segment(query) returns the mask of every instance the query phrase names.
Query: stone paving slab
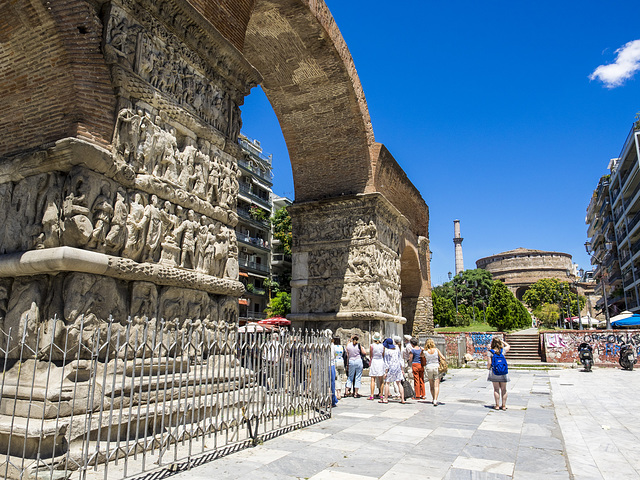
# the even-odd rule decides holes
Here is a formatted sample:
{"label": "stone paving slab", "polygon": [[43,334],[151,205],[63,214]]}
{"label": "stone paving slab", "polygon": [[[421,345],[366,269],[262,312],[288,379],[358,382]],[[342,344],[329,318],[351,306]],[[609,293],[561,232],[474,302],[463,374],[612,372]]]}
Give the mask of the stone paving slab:
{"label": "stone paving slab", "polygon": [[329,420],[287,434],[255,447],[175,475],[176,480],[249,477],[258,479],[367,480],[405,477],[414,479],[577,479],[640,479],[640,410],[636,407],[640,392],[637,373],[610,369],[597,369],[588,374],[572,369],[557,371],[512,371],[510,375],[508,411],[494,411],[492,386],[486,379],[486,369],[452,369],[441,387],[441,405],[435,407],[427,401],[412,401],[405,405],[393,401],[388,404],[353,398],[342,399]]}

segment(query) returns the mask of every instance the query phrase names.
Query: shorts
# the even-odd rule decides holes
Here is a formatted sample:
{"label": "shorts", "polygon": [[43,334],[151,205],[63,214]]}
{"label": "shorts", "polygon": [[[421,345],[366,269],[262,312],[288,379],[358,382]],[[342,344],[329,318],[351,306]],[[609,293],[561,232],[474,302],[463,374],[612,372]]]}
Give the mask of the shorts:
{"label": "shorts", "polygon": [[426,367],[426,376],[428,380],[432,380],[439,379],[439,364],[435,364],[431,363],[433,364],[428,364]]}

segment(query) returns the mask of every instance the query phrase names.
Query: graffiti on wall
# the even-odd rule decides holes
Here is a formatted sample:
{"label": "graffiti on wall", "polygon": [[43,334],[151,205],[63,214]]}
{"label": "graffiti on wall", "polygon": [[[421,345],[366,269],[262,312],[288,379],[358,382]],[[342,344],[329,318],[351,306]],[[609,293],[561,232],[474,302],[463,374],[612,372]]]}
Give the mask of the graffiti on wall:
{"label": "graffiti on wall", "polygon": [[545,333],[544,338],[545,349],[547,361],[556,362],[572,362],[578,360],[578,355],[577,348],[582,343],[587,343],[593,347],[595,363],[617,363],[619,358],[620,349],[622,345],[626,344],[631,345],[638,355],[640,355],[640,331],[635,330],[627,332],[612,331]]}
{"label": "graffiti on wall", "polygon": [[473,355],[480,355],[484,356],[489,348],[493,338],[493,334],[481,333],[470,333],[470,338],[473,348]]}

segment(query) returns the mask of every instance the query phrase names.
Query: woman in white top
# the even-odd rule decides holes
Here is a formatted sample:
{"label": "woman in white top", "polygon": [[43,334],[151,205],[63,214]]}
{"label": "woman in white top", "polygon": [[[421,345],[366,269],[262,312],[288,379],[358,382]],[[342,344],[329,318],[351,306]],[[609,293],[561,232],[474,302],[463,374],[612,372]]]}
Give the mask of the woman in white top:
{"label": "woman in white top", "polygon": [[382,396],[382,385],[385,372],[384,359],[383,360],[384,347],[381,343],[382,338],[379,332],[375,332],[372,338],[373,342],[370,347],[370,364],[369,371],[371,390],[369,400],[373,400],[376,386],[378,387],[378,395]]}
{"label": "woman in white top", "polygon": [[424,353],[426,360],[426,373],[430,386],[430,392],[432,396],[432,402],[434,406],[438,406],[439,385],[440,381],[439,370],[440,359],[442,355],[436,347],[434,342],[432,339],[428,339],[425,345],[425,349]]}

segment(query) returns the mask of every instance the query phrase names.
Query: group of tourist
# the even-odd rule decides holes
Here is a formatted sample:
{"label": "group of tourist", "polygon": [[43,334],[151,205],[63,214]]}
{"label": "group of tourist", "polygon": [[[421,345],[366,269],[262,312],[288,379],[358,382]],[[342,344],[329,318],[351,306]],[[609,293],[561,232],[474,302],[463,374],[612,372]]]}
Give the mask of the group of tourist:
{"label": "group of tourist", "polygon": [[[431,338],[427,340],[424,347],[419,346],[417,339],[408,335],[404,335],[404,346],[399,336],[383,339],[379,332],[372,334],[372,342],[368,352],[360,343],[358,335],[353,335],[347,345],[343,346],[338,336],[333,337],[332,378],[333,406],[336,407],[341,396],[358,398],[362,397],[360,390],[363,370],[368,367],[370,380],[370,393],[368,400],[378,399],[379,403],[388,403],[390,397],[399,398],[401,404],[405,404],[409,393],[414,400],[426,400],[425,377],[429,383],[432,405],[439,406],[440,377],[443,364],[446,365],[446,360]],[[495,404],[494,409],[506,410],[508,374],[504,355],[511,347],[499,337],[494,337],[487,355],[488,381],[493,382]],[[338,374],[343,371],[346,375],[344,396]],[[409,383],[409,379],[413,379],[413,393]]]}

